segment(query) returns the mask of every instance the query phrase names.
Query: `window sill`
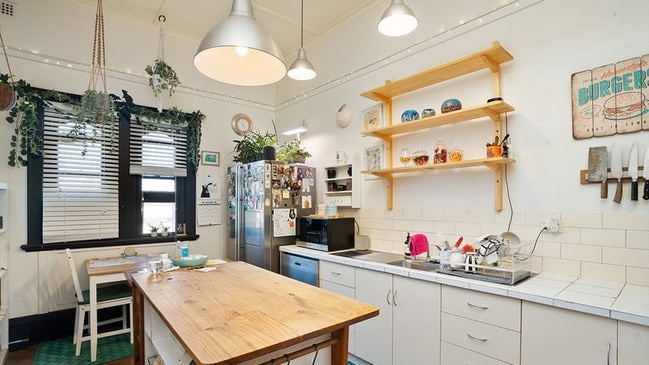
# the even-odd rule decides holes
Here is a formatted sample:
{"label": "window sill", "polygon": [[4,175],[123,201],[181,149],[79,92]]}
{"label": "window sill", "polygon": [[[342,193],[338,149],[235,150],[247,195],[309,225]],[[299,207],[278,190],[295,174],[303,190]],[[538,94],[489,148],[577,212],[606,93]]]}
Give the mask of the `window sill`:
{"label": "window sill", "polygon": [[154,238],[149,236],[137,238],[123,239],[98,240],[70,242],[65,242],[42,244],[31,244],[21,245],[20,247],[23,251],[28,252],[48,251],[57,250],[62,250],[66,248],[75,249],[81,248],[104,247],[131,245],[136,245],[182,241],[193,241],[198,239],[201,235],[172,235],[165,237],[159,236]]}

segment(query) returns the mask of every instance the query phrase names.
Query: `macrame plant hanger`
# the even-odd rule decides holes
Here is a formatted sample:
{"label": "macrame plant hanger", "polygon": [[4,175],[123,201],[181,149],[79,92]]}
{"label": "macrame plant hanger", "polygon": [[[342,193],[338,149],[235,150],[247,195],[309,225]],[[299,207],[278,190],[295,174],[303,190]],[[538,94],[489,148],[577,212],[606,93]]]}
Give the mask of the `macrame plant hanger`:
{"label": "macrame plant hanger", "polygon": [[[166,20],[165,15],[159,15],[158,19],[159,23],[159,37],[157,58],[164,62],[164,24]],[[162,93],[158,93],[156,96],[157,100],[157,108],[160,113],[163,109],[162,97]],[[160,81],[160,76],[153,74],[153,80],[154,84],[159,83]]]}
{"label": "macrame plant hanger", "polygon": [[107,90],[106,74],[105,45],[104,28],[103,7],[102,0],[97,0],[97,7],[94,31],[93,54],[90,79],[88,89],[97,90],[97,83],[101,81],[103,88],[103,93],[107,99],[108,95]]}
{"label": "macrame plant hanger", "polygon": [[17,98],[16,93],[13,86],[15,83],[13,73],[10,66],[8,57],[1,30],[0,31],[0,43],[2,47],[3,52],[7,67],[10,83],[0,83],[0,111],[5,111],[13,108],[16,102]]}

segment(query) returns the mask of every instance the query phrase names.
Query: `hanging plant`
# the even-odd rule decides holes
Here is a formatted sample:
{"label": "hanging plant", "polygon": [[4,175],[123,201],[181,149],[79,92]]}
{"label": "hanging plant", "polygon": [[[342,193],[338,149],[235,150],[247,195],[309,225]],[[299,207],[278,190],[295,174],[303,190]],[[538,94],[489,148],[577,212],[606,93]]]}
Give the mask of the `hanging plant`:
{"label": "hanging plant", "polygon": [[68,135],[74,141],[83,140],[83,146],[82,155],[86,155],[88,143],[95,143],[100,133],[108,133],[108,139],[111,143],[111,148],[114,147],[115,125],[114,121],[117,117],[115,104],[113,99],[106,93],[88,89],[82,96],[79,104],[74,104],[72,109],[76,112],[70,119],[74,124]]}
{"label": "hanging plant", "polygon": [[175,71],[167,63],[161,59],[156,59],[153,66],[149,65],[146,66],[145,70],[149,77],[149,85],[156,97],[157,97],[164,92],[168,92],[169,96],[172,96],[174,92],[174,88],[178,86],[180,82]]}
{"label": "hanging plant", "polygon": [[17,100],[10,110],[8,115],[5,120],[14,126],[13,133],[11,137],[10,148],[8,159],[8,165],[16,167],[27,166],[27,154],[42,155],[42,139],[38,132],[39,122],[37,110],[40,103],[40,98],[38,94],[34,92],[30,85],[22,79],[15,82],[10,82],[10,75],[3,73],[0,77],[0,83],[12,85],[17,95]]}

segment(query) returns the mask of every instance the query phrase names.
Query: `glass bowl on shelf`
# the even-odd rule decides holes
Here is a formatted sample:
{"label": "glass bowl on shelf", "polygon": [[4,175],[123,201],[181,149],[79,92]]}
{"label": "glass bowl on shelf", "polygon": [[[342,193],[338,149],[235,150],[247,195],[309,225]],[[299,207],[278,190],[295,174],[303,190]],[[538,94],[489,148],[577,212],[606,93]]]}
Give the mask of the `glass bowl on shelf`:
{"label": "glass bowl on shelf", "polygon": [[412,159],[415,164],[421,166],[421,165],[425,165],[428,163],[429,159],[429,155],[426,151],[422,150],[418,150],[413,154]]}

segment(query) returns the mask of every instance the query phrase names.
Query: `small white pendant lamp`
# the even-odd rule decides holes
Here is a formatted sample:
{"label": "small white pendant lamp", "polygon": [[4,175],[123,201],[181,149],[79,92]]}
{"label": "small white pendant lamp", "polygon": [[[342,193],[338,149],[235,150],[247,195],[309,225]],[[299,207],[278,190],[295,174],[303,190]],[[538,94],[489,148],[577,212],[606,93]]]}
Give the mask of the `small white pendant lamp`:
{"label": "small white pendant lamp", "polygon": [[282,79],[286,73],[286,68],[281,50],[272,38],[266,33],[254,18],[251,0],[233,0],[231,13],[228,18],[217,24],[209,31],[200,44],[194,58],[194,65],[203,74],[215,80],[233,85],[248,86],[258,86],[272,84]]}
{"label": "small white pendant lamp", "polygon": [[297,58],[293,63],[287,73],[288,76],[292,79],[303,81],[312,79],[316,77],[316,72],[311,62],[307,59],[306,52],[303,46],[303,42],[304,24],[303,20],[304,12],[304,0],[302,0],[301,5],[301,38],[300,47]]}
{"label": "small white pendant lamp", "polygon": [[390,5],[381,18],[377,26],[379,32],[387,36],[395,37],[404,35],[410,33],[418,26],[418,20],[413,11],[401,0],[392,0]]}

